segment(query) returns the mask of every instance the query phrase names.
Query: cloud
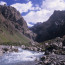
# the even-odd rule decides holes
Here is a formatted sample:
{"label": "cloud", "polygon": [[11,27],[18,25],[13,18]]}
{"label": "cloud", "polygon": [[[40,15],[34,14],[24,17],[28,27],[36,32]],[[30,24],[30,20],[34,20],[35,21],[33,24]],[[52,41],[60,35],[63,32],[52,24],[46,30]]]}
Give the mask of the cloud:
{"label": "cloud", "polygon": [[32,6],[32,2],[30,1],[27,3],[16,3],[11,5],[11,6],[16,8],[20,13],[27,12],[29,11],[27,10],[33,10],[34,8]]}
{"label": "cloud", "polygon": [[[37,22],[44,22],[47,21],[51,15],[53,14],[54,10],[59,10],[62,11],[62,10],[65,10],[65,1],[64,0],[45,0],[45,1],[44,0],[42,4],[41,7],[38,6],[35,8],[34,9],[37,9],[38,11],[35,12],[35,11],[31,11],[26,16],[23,16],[25,20],[27,21],[28,24],[29,22],[34,22],[34,23],[37,23]],[[39,8],[37,9],[37,8]],[[39,10],[38,9],[39,9]]]}
{"label": "cloud", "polygon": [[32,22],[36,24],[37,22],[41,22],[45,21],[49,18],[50,14],[49,16],[50,11],[46,10],[41,10],[36,12],[32,11],[25,16],[23,16],[25,20],[29,23],[30,22]]}
{"label": "cloud", "polygon": [[[45,0],[45,1],[43,1],[42,6],[41,6],[43,9],[47,9],[47,10],[64,10],[65,9],[65,1],[64,0]],[[43,7],[44,7],[44,8]]]}
{"label": "cloud", "polygon": [[6,4],[7,6],[7,3],[3,1],[0,1],[0,5],[2,5]]}
{"label": "cloud", "polygon": [[38,22],[43,22],[47,21],[52,14],[53,14],[54,10],[61,10],[59,11],[65,10],[65,1],[63,0],[43,0],[42,4],[41,5],[40,7],[37,3],[35,7],[32,2],[28,0],[27,1],[29,2],[27,3],[17,3],[10,5],[14,7],[21,13],[31,11],[28,13],[24,16],[23,16],[25,20],[26,20],[28,25],[31,26],[33,25],[29,23],[31,22],[35,24]]}
{"label": "cloud", "polygon": [[31,27],[34,25],[27,23],[28,26]]}

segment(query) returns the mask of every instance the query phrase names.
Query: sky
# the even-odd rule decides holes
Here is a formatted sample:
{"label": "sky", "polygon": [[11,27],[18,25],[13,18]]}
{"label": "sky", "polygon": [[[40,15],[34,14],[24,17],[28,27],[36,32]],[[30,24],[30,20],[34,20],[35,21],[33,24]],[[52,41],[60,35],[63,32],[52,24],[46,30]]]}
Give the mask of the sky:
{"label": "sky", "polygon": [[53,13],[55,10],[61,10],[59,11],[65,10],[65,0],[0,0],[0,5],[5,5],[3,4],[9,5],[17,9],[21,14],[26,21],[29,27],[30,27],[39,22],[46,22]]}

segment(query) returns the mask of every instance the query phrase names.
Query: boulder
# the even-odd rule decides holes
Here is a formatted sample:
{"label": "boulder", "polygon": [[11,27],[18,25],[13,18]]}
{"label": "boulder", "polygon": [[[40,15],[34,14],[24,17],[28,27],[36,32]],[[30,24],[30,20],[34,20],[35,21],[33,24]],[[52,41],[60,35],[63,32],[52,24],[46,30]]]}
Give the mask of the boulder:
{"label": "boulder", "polygon": [[19,51],[17,50],[19,49],[15,48],[13,49],[12,50],[12,51],[17,52]]}
{"label": "boulder", "polygon": [[21,48],[24,49],[26,48],[25,45],[21,45]]}

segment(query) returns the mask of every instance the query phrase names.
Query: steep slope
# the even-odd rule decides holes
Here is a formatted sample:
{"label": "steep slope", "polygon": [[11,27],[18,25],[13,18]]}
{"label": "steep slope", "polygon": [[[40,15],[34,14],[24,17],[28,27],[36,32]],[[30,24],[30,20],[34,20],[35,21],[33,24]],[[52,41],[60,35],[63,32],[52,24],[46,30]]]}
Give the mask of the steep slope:
{"label": "steep slope", "polygon": [[37,34],[36,41],[41,42],[45,41],[46,40],[52,39],[56,37],[63,37],[61,36],[65,35],[65,11],[54,11],[54,12],[49,19],[49,20],[43,23],[37,24],[32,27],[31,30]]}
{"label": "steep slope", "polygon": [[[28,36],[33,37],[29,35],[32,35],[30,34],[29,34],[31,31],[28,29],[26,22],[20,14],[16,9],[10,6],[3,5],[2,7],[0,4],[0,44],[5,43],[10,43],[10,42],[14,43],[27,44],[33,40],[31,40],[32,38],[30,39],[24,35],[27,35],[28,34]],[[30,31],[29,33],[27,33],[25,32]],[[33,35],[34,33],[31,34]]]}

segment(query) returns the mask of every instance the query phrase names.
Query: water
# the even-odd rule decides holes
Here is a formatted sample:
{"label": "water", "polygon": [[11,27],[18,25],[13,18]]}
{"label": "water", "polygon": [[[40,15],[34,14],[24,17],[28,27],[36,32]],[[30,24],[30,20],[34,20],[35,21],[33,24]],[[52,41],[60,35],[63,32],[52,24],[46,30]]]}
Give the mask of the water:
{"label": "water", "polygon": [[5,54],[1,57],[0,58],[0,65],[28,65],[26,64],[31,65],[35,65],[35,64],[44,53],[40,52],[36,52],[27,50],[22,50],[24,49],[19,48],[19,52],[15,53],[17,52],[13,52]]}

